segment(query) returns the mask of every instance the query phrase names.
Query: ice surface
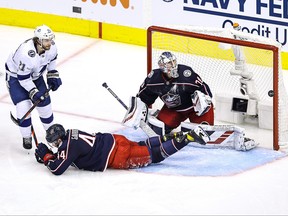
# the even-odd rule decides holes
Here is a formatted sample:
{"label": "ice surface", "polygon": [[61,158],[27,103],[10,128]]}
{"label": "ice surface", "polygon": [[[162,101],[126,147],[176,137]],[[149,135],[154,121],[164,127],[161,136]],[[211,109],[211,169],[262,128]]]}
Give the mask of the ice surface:
{"label": "ice surface", "polygon": [[[188,176],[171,173],[174,165],[180,167],[186,160],[163,163],[170,173],[117,170],[108,170],[103,173],[78,170],[71,168],[61,176],[54,176],[41,164],[37,163],[34,158],[34,149],[30,151],[23,149],[19,129],[11,122],[9,114],[11,110],[15,115],[15,108],[12,104],[7,91],[3,74],[0,81],[0,112],[1,116],[0,129],[1,144],[0,153],[0,215],[105,215],[109,214],[120,215],[224,215],[288,215],[288,160],[286,156],[249,170],[245,168],[236,174],[228,175],[218,174],[214,176],[196,174]],[[125,129],[120,123],[125,113],[123,108],[101,84],[106,81],[109,86],[127,104],[130,95],[135,95],[146,73],[146,49],[142,47],[60,33],[56,33],[56,42],[59,50],[58,67],[63,83],[59,90],[51,93],[55,120],[68,128],[77,128],[91,132],[121,132]],[[1,33],[0,71],[4,73],[4,63],[10,51],[17,47],[19,43],[32,36],[33,29],[20,28],[0,25]],[[191,170],[200,169],[197,163],[211,161],[215,157],[221,160],[220,151],[224,152],[222,159],[241,169],[242,162],[230,156],[231,152],[220,150],[211,152],[195,149],[195,157],[191,156],[195,163],[191,165]],[[33,114],[33,123],[39,140],[44,142],[44,132],[35,110]],[[125,131],[127,135],[134,139],[145,136],[138,131],[129,133]],[[211,171],[210,167],[204,167],[203,173]],[[222,167],[225,171],[231,168]]]}

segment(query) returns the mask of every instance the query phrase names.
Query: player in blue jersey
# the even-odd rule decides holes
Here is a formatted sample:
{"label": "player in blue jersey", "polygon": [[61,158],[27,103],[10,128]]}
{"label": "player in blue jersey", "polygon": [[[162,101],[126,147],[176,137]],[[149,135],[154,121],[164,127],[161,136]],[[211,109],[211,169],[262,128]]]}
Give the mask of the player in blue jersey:
{"label": "player in blue jersey", "polygon": [[[54,124],[48,128],[46,135],[46,139],[48,146],[57,148],[57,152],[51,151],[45,144],[40,143],[35,150],[35,156],[37,161],[44,164],[54,175],[61,175],[71,166],[82,170],[97,171],[104,171],[108,168],[119,169],[124,169],[137,168],[147,166],[152,163],[158,163],[177,152],[190,143],[194,146],[198,146],[210,148],[227,147],[240,151],[248,151],[254,148],[259,144],[253,140],[245,137],[244,129],[236,126],[210,126],[206,125],[193,127],[189,132],[179,132],[162,136],[155,136],[139,142],[131,141],[122,135],[107,133],[99,133],[92,134],[76,129],[65,130],[61,124]],[[221,134],[226,134],[224,138]],[[221,138],[219,140],[219,133]]]}
{"label": "player in blue jersey", "polygon": [[[36,28],[34,32],[34,37],[23,42],[14,52],[10,54],[5,64],[6,72],[6,81],[10,96],[13,103],[16,107],[17,118],[20,119],[25,115],[35,101],[41,100],[37,107],[40,119],[45,130],[47,130],[49,126],[53,124],[53,115],[50,96],[43,97],[47,87],[46,83],[43,77],[44,73],[47,72],[47,84],[55,92],[62,83],[62,82],[56,69],[57,49],[54,40],[55,36],[53,32],[49,27],[43,25]],[[31,124],[31,116],[29,115],[19,126],[21,134],[23,138],[23,147],[26,149],[32,149]]]}
{"label": "player in blue jersey", "polygon": [[164,104],[156,118],[147,118],[153,130],[160,135],[166,134],[176,128],[187,119],[193,123],[214,125],[214,113],[212,101],[212,94],[209,87],[193,69],[189,66],[177,63],[176,56],[170,52],[163,52],[160,56],[158,62],[159,68],[151,71],[143,82],[137,95],[146,106],[151,106],[159,97],[164,103]]}
{"label": "player in blue jersey", "polygon": [[172,135],[150,137],[146,141],[136,142],[129,140],[124,136],[110,133],[98,133],[92,134],[76,129],[65,130],[63,126],[59,124],[54,124],[48,128],[46,135],[46,139],[49,145],[57,148],[57,152],[53,153],[45,144],[41,143],[38,146],[35,151],[36,160],[41,163],[44,163],[51,172],[56,175],[61,175],[71,166],[79,169],[93,171],[105,171],[107,168],[122,169],[136,168],[146,166],[152,163],[158,163],[162,161],[166,158],[175,153],[184,147],[190,142],[197,142],[204,145],[209,138],[208,134],[199,127],[196,128],[186,133],[179,132]]}

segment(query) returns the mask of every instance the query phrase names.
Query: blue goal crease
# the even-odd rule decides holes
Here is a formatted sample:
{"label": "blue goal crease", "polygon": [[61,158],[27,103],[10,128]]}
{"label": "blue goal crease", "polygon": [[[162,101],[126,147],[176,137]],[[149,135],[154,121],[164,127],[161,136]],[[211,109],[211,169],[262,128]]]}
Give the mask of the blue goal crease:
{"label": "blue goal crease", "polygon": [[[170,175],[195,176],[230,176],[247,171],[277,160],[287,156],[287,153],[258,147],[247,152],[237,151],[233,149],[225,148],[207,148],[195,147],[188,144],[188,145],[175,154],[167,158],[159,164],[152,164],[146,167],[135,169],[133,171],[146,173],[150,173]],[[126,136],[129,139],[135,141],[141,141],[148,138],[146,134],[140,129],[126,128],[116,133]]]}

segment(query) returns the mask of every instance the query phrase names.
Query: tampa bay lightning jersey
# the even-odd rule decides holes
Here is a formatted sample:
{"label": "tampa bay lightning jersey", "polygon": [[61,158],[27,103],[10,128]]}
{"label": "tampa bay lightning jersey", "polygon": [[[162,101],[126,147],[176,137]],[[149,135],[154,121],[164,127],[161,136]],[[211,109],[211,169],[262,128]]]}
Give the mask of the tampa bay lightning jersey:
{"label": "tampa bay lightning jersey", "polygon": [[152,105],[158,97],[161,99],[168,108],[178,111],[185,111],[191,109],[193,106],[191,96],[197,89],[212,98],[212,94],[209,87],[201,78],[197,73],[195,73],[191,67],[184,65],[178,64],[178,70],[179,78],[172,78],[168,79],[163,72],[159,69],[155,69],[150,72],[146,78],[141,86],[137,96],[140,97],[143,102],[148,105]]}
{"label": "tampa bay lightning jersey", "polygon": [[87,170],[92,171],[105,171],[108,164],[109,156],[114,148],[115,142],[113,135],[109,133],[101,133],[91,134],[75,129],[67,130],[66,138],[59,147],[57,152],[57,156],[55,160],[50,160],[47,165],[48,169],[55,175],[61,175],[69,166],[73,166],[79,169]]}
{"label": "tampa bay lightning jersey", "polygon": [[32,38],[22,43],[16,50],[16,51],[10,54],[6,62],[6,70],[9,76],[13,77],[18,79],[22,87],[23,87],[28,91],[35,87],[32,81],[38,79],[46,70],[49,71],[55,70],[56,66],[57,53],[57,49],[54,41],[53,40],[50,49],[45,51],[44,53],[40,55],[38,54]]}

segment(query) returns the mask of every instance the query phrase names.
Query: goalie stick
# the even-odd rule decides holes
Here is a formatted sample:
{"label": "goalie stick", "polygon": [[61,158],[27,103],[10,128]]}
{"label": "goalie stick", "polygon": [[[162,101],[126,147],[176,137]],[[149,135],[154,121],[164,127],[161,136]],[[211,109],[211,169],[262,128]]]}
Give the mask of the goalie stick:
{"label": "goalie stick", "polygon": [[[148,137],[151,137],[158,136],[149,126],[145,121],[141,120],[140,123],[140,128],[145,132]],[[106,82],[105,82],[101,85],[105,88],[110,92],[123,107],[127,110],[128,108],[124,102],[109,88]]]}
{"label": "goalie stick", "polygon": [[[25,113],[21,119],[19,119],[19,120],[14,117],[11,111],[10,112],[10,117],[13,122],[17,125],[19,126],[25,119],[34,109],[41,101],[41,99],[40,99],[36,101],[29,110]],[[51,87],[49,87],[44,94],[44,97],[47,97],[49,92],[51,89]]]}

